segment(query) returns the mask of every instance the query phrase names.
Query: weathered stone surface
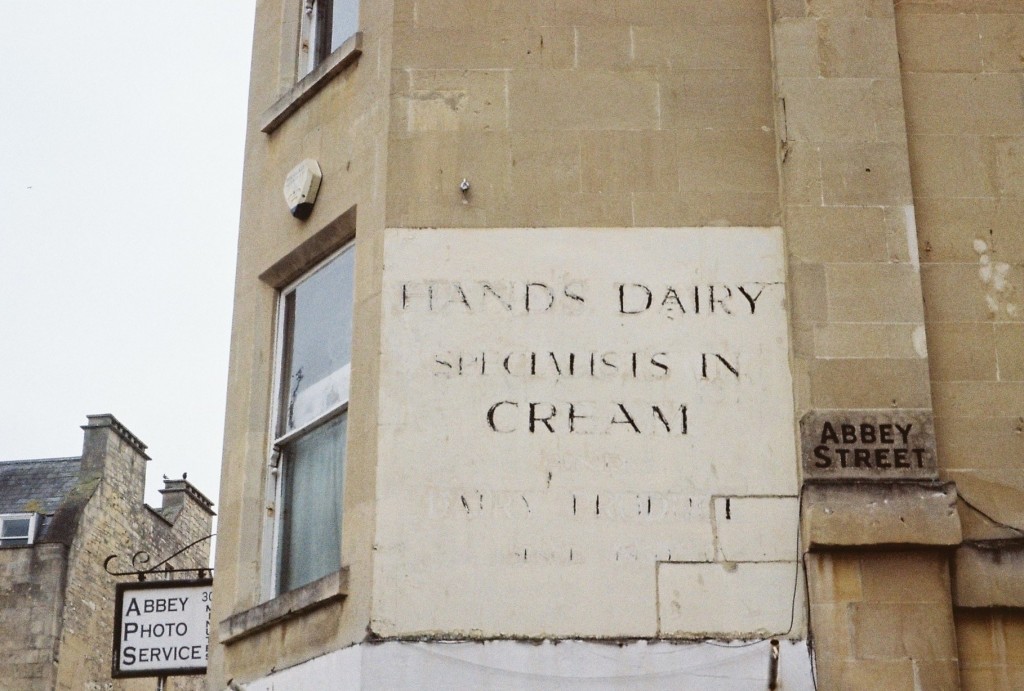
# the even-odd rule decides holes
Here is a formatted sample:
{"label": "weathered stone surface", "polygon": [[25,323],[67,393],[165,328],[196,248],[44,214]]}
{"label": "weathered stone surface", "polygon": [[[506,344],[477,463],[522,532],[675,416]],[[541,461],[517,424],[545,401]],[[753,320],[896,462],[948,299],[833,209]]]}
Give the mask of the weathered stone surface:
{"label": "weathered stone surface", "polygon": [[915,550],[847,550],[812,552],[805,559],[811,603],[811,628],[814,642],[818,686],[841,688],[956,689],[958,676],[957,653],[947,554],[946,550]]}
{"label": "weathered stone surface", "polygon": [[274,599],[235,614],[219,623],[219,641],[224,644],[229,644],[244,636],[250,635],[281,623],[288,619],[344,598],[348,590],[348,569],[343,569],[323,577]]}
{"label": "weathered stone surface", "polygon": [[[802,609],[799,583],[802,578],[796,562],[775,562],[761,563],[744,562],[740,563],[707,563],[703,564],[663,563],[658,566],[658,609],[660,628],[659,632],[662,636],[737,638],[755,636],[760,638],[785,637],[798,631],[793,621],[794,613]],[[796,608],[794,612],[794,594],[796,592]]]}
{"label": "weathered stone surface", "polygon": [[956,490],[952,483],[846,483],[840,484],[804,484],[802,534],[804,549],[813,550],[835,547],[866,547],[888,545],[955,545],[961,541],[961,528],[955,506]]}
{"label": "weathered stone surface", "polygon": [[0,549],[0,629],[4,632],[0,639],[0,689],[7,691],[42,690],[55,687],[57,673],[57,656],[64,600],[65,571],[67,567],[67,550],[63,545],[47,544]]}
{"label": "weathered stone surface", "polygon": [[1005,541],[977,542],[966,543],[957,549],[954,564],[954,601],[958,607],[997,607],[1024,608],[1024,545],[1018,540]]}
{"label": "weathered stone surface", "polygon": [[[738,561],[742,574],[694,596],[711,611],[725,610],[734,590],[749,594],[759,585],[765,611],[790,611],[798,553],[795,460],[791,452],[792,404],[778,230],[770,228],[466,229],[392,230],[385,245],[379,477],[390,489],[378,508],[376,561],[380,583],[398,573],[415,573],[416,587],[379,591],[373,630],[380,635],[418,635],[421,631],[475,631],[478,636],[586,636],[653,635],[658,607],[652,580],[657,562],[705,561],[713,574]],[[710,632],[708,616],[689,606],[672,615],[671,634]],[[641,276],[615,258],[628,255],[643,268]],[[584,604],[599,593],[608,606],[596,610]],[[739,616],[718,633],[739,634]],[[454,587],[472,572],[475,590]],[[758,617],[749,632],[774,629]],[[527,600],[534,606],[511,612],[508,604]],[[782,563],[790,585],[771,569]],[[680,567],[680,572],[703,577],[703,571]]]}
{"label": "weathered stone surface", "polygon": [[994,689],[1017,689],[1024,680],[1024,614],[1020,609],[962,608],[956,612],[956,628],[963,688],[968,691]]}

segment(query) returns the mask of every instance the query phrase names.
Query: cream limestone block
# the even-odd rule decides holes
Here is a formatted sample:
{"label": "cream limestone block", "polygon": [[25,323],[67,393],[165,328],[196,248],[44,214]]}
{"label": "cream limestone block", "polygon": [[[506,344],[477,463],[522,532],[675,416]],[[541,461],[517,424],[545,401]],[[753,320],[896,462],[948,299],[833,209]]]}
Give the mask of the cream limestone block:
{"label": "cream limestone block", "polygon": [[935,382],[935,396],[936,408],[963,417],[1016,417],[1020,415],[1020,401],[1024,400],[1024,382],[994,382],[954,381],[954,382]]}
{"label": "cream limestone block", "polygon": [[[962,470],[985,469],[997,471],[1006,467],[1013,467],[1024,454],[1024,422],[1018,417],[954,417],[936,418],[937,456],[941,459],[943,468],[949,470]],[[978,519],[978,514],[964,513],[965,533],[968,520],[972,518]]]}
{"label": "cream limestone block", "polygon": [[[581,133],[576,162],[570,164],[569,171],[576,165],[581,170],[583,191],[603,194],[640,191],[664,198],[674,198],[678,192],[678,172],[680,165],[680,133],[672,131],[599,131]],[[517,167],[531,163],[517,158]],[[568,139],[563,133],[557,133],[562,140]],[[546,133],[537,133],[535,139]]]}
{"label": "cream limestone block", "polygon": [[781,171],[782,186],[786,191],[786,203],[794,205],[822,205],[824,198],[822,179],[822,152],[820,146],[804,142],[786,142],[784,146]]}
{"label": "cream limestone block", "polygon": [[733,70],[757,68],[767,64],[770,58],[770,30],[764,17],[752,15],[748,22],[725,25],[703,25],[696,23],[684,25],[659,24],[650,26],[638,26],[633,28],[635,65],[639,66],[689,70]]}
{"label": "cream limestone block", "polygon": [[[907,659],[927,661],[956,660],[956,645],[951,611],[947,603],[945,607],[930,603],[918,603],[906,604],[880,603],[853,603],[850,608],[851,627],[854,632],[854,651],[856,658],[867,660],[878,660]],[[913,570],[906,574],[912,578]],[[948,588],[943,595],[948,598]],[[878,635],[884,631],[889,635]],[[951,688],[944,685],[937,688]]]}
{"label": "cream limestone block", "polygon": [[881,262],[887,260],[886,243],[885,210],[879,207],[841,207],[795,206],[787,209],[785,227],[789,251],[794,258],[808,262]]}
{"label": "cream limestone block", "polygon": [[583,188],[582,181],[581,142],[579,133],[565,132],[535,132],[517,133],[511,135],[511,181],[514,194],[520,199],[531,199],[534,207],[539,207],[543,212],[557,206],[566,195],[581,192]]}
{"label": "cream limestone block", "polygon": [[806,0],[770,0],[772,20],[777,23],[781,20],[786,19],[802,18],[808,16],[808,10]]}
{"label": "cream limestone block", "polygon": [[921,271],[923,293],[928,309],[929,322],[990,322],[992,317],[987,300],[987,286],[980,280],[978,262],[971,263],[924,264]]}
{"label": "cream limestone block", "polygon": [[730,191],[707,193],[696,191],[688,191],[667,195],[646,189],[633,192],[631,196],[633,224],[639,227],[680,224],[722,227],[769,225],[778,224],[781,214],[778,204],[779,198],[777,193],[748,193],[740,194]]}
{"label": "cream limestone block", "polygon": [[753,130],[720,132],[688,131],[679,133],[677,144],[679,156],[686,161],[679,169],[679,191],[684,192],[708,193],[727,192],[722,204],[723,212],[727,213],[730,206],[737,206],[733,198],[755,193],[777,193],[778,181],[774,133],[769,130]]}
{"label": "cream limestone block", "polygon": [[1012,136],[1024,133],[1024,107],[1011,91],[1019,82],[1019,74],[986,73],[972,76],[971,103],[977,116],[976,122],[977,134],[995,136],[1005,135]]}
{"label": "cream limestone block", "polygon": [[825,266],[821,264],[806,264],[793,262],[790,269],[791,283],[791,296],[793,304],[792,312],[794,321],[799,323],[818,322],[825,322],[828,318],[828,296],[826,286],[826,277]]}
{"label": "cream limestone block", "polygon": [[465,70],[410,70],[410,89],[408,94],[407,123],[409,131],[432,130],[458,130],[482,131],[506,129],[507,121],[507,71]]}
{"label": "cream limestone block", "polygon": [[745,24],[751,23],[764,25],[767,20],[767,4],[758,0],[736,0],[725,3],[716,2],[710,3],[703,0],[632,0],[632,2],[620,2],[613,5],[625,7],[632,5],[636,10],[630,14],[622,13],[623,19],[629,19],[634,23],[663,24],[671,23],[703,26]]}
{"label": "cream limestone block", "polygon": [[982,138],[975,136],[955,137],[924,135],[913,135],[908,140],[910,151],[915,190],[921,197],[995,197],[995,188]]}
{"label": "cream limestone block", "polygon": [[[844,359],[853,358],[886,359],[923,358],[927,356],[927,351],[919,348],[921,337],[924,328],[921,324],[905,323],[888,324],[868,323],[832,323],[813,326],[813,354],[819,357]],[[928,345],[933,345],[929,336]]]}
{"label": "cream limestone block", "polygon": [[[670,561],[711,562],[714,558],[712,496],[793,496],[798,492],[781,229],[773,228],[533,229],[386,230],[383,280],[377,522],[373,630],[382,636],[445,632],[482,636],[650,636],[656,634],[656,563]],[[766,537],[766,555],[790,554],[796,529]],[[760,598],[789,604],[792,587],[765,591]],[[797,508],[791,499],[779,521],[795,520]]]}
{"label": "cream limestone block", "polygon": [[996,170],[996,182],[999,196],[1019,197],[1024,195],[1024,164],[1021,160],[1024,149],[1024,138],[1019,137],[1001,138],[993,142],[994,155]]}
{"label": "cream limestone block", "polygon": [[827,77],[899,77],[899,57],[897,53],[895,26],[891,17],[852,18],[831,18],[823,19],[818,25],[818,46],[822,64],[822,74]]}
{"label": "cream limestone block", "polygon": [[[774,49],[776,69],[779,77],[820,77],[820,62],[817,49],[817,21],[813,19],[801,18],[787,18],[781,21],[776,21],[773,27]],[[776,5],[782,4],[776,1]]]}
{"label": "cream limestone block", "polygon": [[979,77],[973,74],[945,73],[905,72],[902,77],[906,106],[906,118],[910,134],[919,135],[949,135],[978,134],[978,98],[976,81]]}
{"label": "cream limestone block", "polygon": [[[949,600],[950,578],[949,558],[940,551],[882,551],[875,553],[862,553],[859,567],[863,590],[863,601],[876,603],[931,604],[938,609],[944,607]],[[893,573],[905,574],[909,576],[894,582]]]}
{"label": "cream limestone block", "polygon": [[552,130],[657,129],[659,124],[659,88],[655,77],[646,71],[550,70],[514,70],[509,76],[509,102],[511,127],[518,130]]}
{"label": "cream limestone block", "polygon": [[1019,547],[1009,546],[999,550],[993,550],[964,545],[957,549],[955,563],[955,603],[962,607],[1001,607],[1020,608],[1024,601],[1024,580],[1021,576],[1024,563],[1024,551]]}
{"label": "cream limestone block", "polygon": [[884,408],[888,407],[923,408],[931,407],[931,395],[929,385],[927,360],[922,358],[906,359],[880,359],[858,358],[854,359],[816,359],[811,365],[812,405],[818,408]]}
{"label": "cream limestone block", "polygon": [[803,549],[811,550],[880,545],[956,545],[963,537],[956,508],[957,490],[953,483],[913,482],[892,482],[888,483],[865,483],[858,485],[840,485],[824,483],[805,486],[803,497],[801,532]]}
{"label": "cream limestone block", "polygon": [[575,26],[576,48],[576,67],[585,69],[598,68],[611,68],[620,69],[628,67],[632,60],[633,46],[632,27],[628,25],[614,24],[605,26]]}
{"label": "cream limestone block", "polygon": [[714,497],[714,508],[717,557],[723,561],[795,561],[799,558],[798,537],[798,497]]}
{"label": "cream limestone block", "polygon": [[[920,293],[920,279],[917,270],[909,264],[851,263],[826,265],[825,272],[828,295],[828,312],[831,322],[864,322],[919,323],[923,321],[923,306]],[[886,297],[884,302],[878,302],[879,291],[884,286]]]}
{"label": "cream limestone block", "polygon": [[[781,88],[786,102],[786,134],[792,140],[819,142],[832,141],[901,141],[905,134],[901,116],[900,83],[897,79],[823,79],[813,78],[788,78],[782,81]],[[893,127],[893,118],[898,118],[899,128]]]}
{"label": "cream limestone block", "polygon": [[[997,199],[971,199],[932,198],[917,200],[915,204],[922,262],[978,262],[979,256],[973,241],[987,237],[1001,237],[1003,231]],[[1017,207],[1015,215],[1019,218],[1024,209],[1015,201],[1007,207]]]}
{"label": "cream limestone block", "polygon": [[931,377],[933,381],[995,381],[998,371],[994,325],[985,324],[949,322],[939,322],[928,325],[928,342],[931,354]]}
{"label": "cream limestone block", "polygon": [[662,126],[667,129],[688,129],[729,131],[746,129],[767,131],[774,128],[772,102],[772,78],[768,66],[759,65],[751,68],[735,69],[684,70],[667,74],[662,78],[661,105]]}
{"label": "cream limestone block", "polygon": [[892,0],[806,0],[808,14],[820,17],[892,17],[894,13]]}
{"label": "cream limestone block", "polygon": [[821,172],[824,202],[828,205],[889,205],[909,203],[912,197],[908,172],[907,149],[903,142],[832,142],[822,145],[821,157],[822,163]]}
{"label": "cream limestone block", "polygon": [[947,13],[928,16],[919,16],[910,21],[897,22],[897,29],[902,69],[909,72],[974,73],[983,71],[981,21],[977,14],[952,15]]}
{"label": "cream limestone block", "polygon": [[487,15],[479,15],[487,17],[489,31],[467,32],[463,27],[425,28],[414,28],[408,25],[395,27],[394,52],[392,56],[393,66],[400,68],[472,69],[492,69],[496,67],[519,68],[545,68],[568,69],[574,66],[574,32],[571,26],[519,27],[512,26],[496,29],[499,25]]}
{"label": "cream limestone block", "polygon": [[1020,346],[1024,341],[1024,324],[1001,323],[995,326],[995,342],[997,357],[997,368],[998,376],[1001,381],[1024,381],[1024,353]]}
{"label": "cream limestone block", "polygon": [[1024,38],[1024,14],[982,14],[978,16],[980,24],[982,47],[982,61],[987,71],[1019,73],[1024,65],[1021,55],[1022,36]]}
{"label": "cream limestone block", "polygon": [[496,26],[526,26],[534,19],[536,14],[536,0],[524,0],[513,5],[496,0],[434,0],[428,3],[412,0],[406,0],[412,8],[408,19],[417,28],[455,28],[479,30]]}
{"label": "cream limestone block", "polygon": [[799,590],[800,570],[796,562],[778,562],[758,563],[745,562],[725,564],[661,563],[658,569],[659,614],[661,635],[694,635],[727,636],[731,634],[754,633],[763,636],[781,636],[788,633],[802,599]]}
{"label": "cream limestone block", "polygon": [[863,600],[863,589],[860,562],[855,553],[831,552],[810,552],[804,559],[808,576],[809,593],[812,603],[812,625],[815,618],[813,612],[816,603],[842,605],[842,609],[846,610],[846,604]]}

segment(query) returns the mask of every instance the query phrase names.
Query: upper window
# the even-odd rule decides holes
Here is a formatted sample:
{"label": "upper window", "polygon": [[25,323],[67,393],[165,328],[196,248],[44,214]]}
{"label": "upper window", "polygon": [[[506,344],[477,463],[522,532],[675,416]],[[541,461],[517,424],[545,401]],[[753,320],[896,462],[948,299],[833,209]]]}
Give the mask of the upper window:
{"label": "upper window", "polygon": [[0,515],[0,547],[32,544],[34,542],[36,522],[36,514],[26,513],[22,514],[6,514]]}
{"label": "upper window", "polygon": [[278,398],[275,428],[275,450],[279,455],[278,514],[276,551],[278,593],[293,590],[339,569],[343,484],[350,378],[354,281],[354,248],[350,245],[282,292],[279,305]]}
{"label": "upper window", "polygon": [[358,0],[303,0],[303,15],[301,19],[299,74],[300,78],[308,74],[358,30]]}

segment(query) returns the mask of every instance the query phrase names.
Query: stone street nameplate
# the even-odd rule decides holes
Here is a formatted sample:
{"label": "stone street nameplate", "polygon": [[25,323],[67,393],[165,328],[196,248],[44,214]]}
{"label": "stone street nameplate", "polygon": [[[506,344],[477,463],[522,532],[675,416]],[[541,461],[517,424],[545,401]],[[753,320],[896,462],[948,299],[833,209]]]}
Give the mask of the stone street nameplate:
{"label": "stone street nameplate", "polygon": [[830,410],[809,412],[801,420],[801,440],[804,475],[806,479],[827,479],[916,480],[937,478],[934,429],[931,411],[914,409],[865,409],[861,410]]}

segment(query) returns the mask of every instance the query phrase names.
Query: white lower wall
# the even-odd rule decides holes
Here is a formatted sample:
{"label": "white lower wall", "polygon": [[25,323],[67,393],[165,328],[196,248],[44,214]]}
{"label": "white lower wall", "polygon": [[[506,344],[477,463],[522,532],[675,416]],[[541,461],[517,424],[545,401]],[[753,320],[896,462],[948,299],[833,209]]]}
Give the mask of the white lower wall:
{"label": "white lower wall", "polygon": [[[364,691],[437,690],[443,689],[573,691],[642,689],[646,691],[669,690],[729,691],[767,689],[771,646],[768,640],[751,644],[636,642],[621,645],[578,641],[532,643],[512,641],[481,642],[394,642],[358,645],[326,655],[240,686],[245,691],[300,691],[340,689]],[[785,691],[814,690],[806,642],[782,640],[780,646],[778,689]]]}

